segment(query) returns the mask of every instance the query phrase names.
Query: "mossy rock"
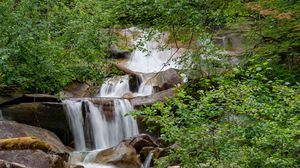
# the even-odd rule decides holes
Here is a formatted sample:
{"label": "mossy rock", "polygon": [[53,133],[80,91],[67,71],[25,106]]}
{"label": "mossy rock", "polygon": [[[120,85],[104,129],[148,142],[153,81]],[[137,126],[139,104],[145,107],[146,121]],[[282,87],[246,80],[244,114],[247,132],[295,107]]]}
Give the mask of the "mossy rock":
{"label": "mossy rock", "polygon": [[47,143],[35,137],[21,137],[17,138],[14,138],[0,139],[0,150],[17,150],[34,149],[38,149],[43,151],[47,153],[51,152],[52,150],[51,146]]}

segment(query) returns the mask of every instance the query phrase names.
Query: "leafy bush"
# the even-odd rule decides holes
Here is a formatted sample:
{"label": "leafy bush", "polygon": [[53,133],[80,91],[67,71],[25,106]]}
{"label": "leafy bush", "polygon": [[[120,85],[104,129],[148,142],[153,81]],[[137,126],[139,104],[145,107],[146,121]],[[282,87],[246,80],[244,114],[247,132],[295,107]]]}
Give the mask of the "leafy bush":
{"label": "leafy bush", "polygon": [[170,155],[165,158],[164,162],[156,162],[161,167],[167,164],[179,164],[184,167],[199,167],[199,165],[206,167],[214,166],[219,167],[296,167],[300,165],[299,145],[300,107],[299,91],[299,86],[293,87],[288,87],[277,82],[271,83],[265,83],[255,79],[241,80],[230,79],[218,81],[219,87],[207,91],[201,90],[196,91],[202,97],[196,98],[188,95],[185,90],[179,88],[177,97],[169,99],[166,104],[161,103],[157,103],[150,107],[147,107],[137,112],[137,115],[142,115],[147,122],[155,123],[160,126],[161,133],[161,137],[168,142],[179,144],[179,148],[173,150]]}
{"label": "leafy bush", "polygon": [[90,79],[101,79],[106,73],[101,69],[105,63],[105,50],[108,48],[109,40],[108,32],[102,28],[101,19],[100,4],[92,0],[86,1],[77,0],[71,1],[41,1],[37,0],[21,1],[6,0],[0,3],[0,19],[1,23],[0,28],[1,33],[0,38],[0,71],[3,75],[3,82],[8,85],[17,85],[28,91],[54,93],[60,90],[64,85],[73,80],[80,81]]}

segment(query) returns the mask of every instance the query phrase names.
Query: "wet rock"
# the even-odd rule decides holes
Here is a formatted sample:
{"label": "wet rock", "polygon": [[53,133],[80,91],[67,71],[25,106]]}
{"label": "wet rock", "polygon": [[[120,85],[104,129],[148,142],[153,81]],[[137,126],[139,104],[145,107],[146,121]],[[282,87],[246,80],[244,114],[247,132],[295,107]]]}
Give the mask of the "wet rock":
{"label": "wet rock", "polygon": [[0,139],[14,138],[25,137],[35,137],[45,142],[51,146],[51,150],[56,153],[63,153],[61,154],[68,152],[68,150],[62,143],[58,137],[53,133],[47,130],[40,128],[27,125],[11,121],[0,121]]}
{"label": "wet rock", "polygon": [[72,138],[70,129],[69,128],[67,119],[64,110],[63,104],[55,102],[28,102],[26,103],[22,103],[2,105],[0,109],[2,112],[3,117],[7,120],[17,121],[17,122],[33,126],[44,128],[53,132],[66,144],[70,144]]}
{"label": "wet rock", "polygon": [[151,147],[143,147],[141,151],[140,152],[140,157],[141,161],[144,161],[149,154],[151,153],[153,154],[153,158],[157,159],[163,157],[167,156],[169,154],[170,150],[169,148],[152,147]]}
{"label": "wet rock", "polygon": [[140,153],[140,152],[142,148],[147,146],[156,147],[158,146],[154,141],[151,136],[150,136],[147,134],[140,134],[130,139],[123,141],[133,147],[138,152],[136,153]]}
{"label": "wet rock", "polygon": [[10,162],[17,163],[23,165],[25,165],[25,167],[36,168],[65,168],[65,164],[63,160],[63,159],[58,156],[44,153],[43,151],[39,150],[10,150],[6,151],[0,151],[0,159],[3,160]]}
{"label": "wet rock", "polygon": [[138,159],[136,151],[132,146],[126,143],[122,142],[121,143],[114,147],[99,152],[96,156],[95,163],[102,164],[106,165],[106,164],[115,166],[119,168],[140,168],[141,166],[140,160]]}

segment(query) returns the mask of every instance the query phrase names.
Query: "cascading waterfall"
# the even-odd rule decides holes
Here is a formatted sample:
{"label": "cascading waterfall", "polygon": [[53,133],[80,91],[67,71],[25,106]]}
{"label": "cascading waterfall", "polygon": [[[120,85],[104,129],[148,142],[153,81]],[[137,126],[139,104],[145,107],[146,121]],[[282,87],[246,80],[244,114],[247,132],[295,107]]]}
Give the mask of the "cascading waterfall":
{"label": "cascading waterfall", "polygon": [[[156,72],[176,67],[175,61],[170,60],[179,56],[182,52],[174,48],[164,50],[158,49],[163,43],[163,38],[159,42],[154,40],[146,41],[144,46],[140,47],[133,51],[129,58],[125,61],[123,66],[132,71],[133,71],[138,79],[138,88],[132,89],[130,85],[132,79],[136,79],[128,75],[120,76],[106,79],[99,90],[97,97],[112,99],[113,109],[111,109],[107,112],[107,106],[96,104],[86,99],[76,100],[64,100],[66,112],[74,138],[76,151],[82,151],[93,150],[95,151],[82,152],[85,156],[75,152],[73,156],[77,163],[79,156],[84,163],[78,163],[87,168],[95,168],[100,167],[104,168],[105,166],[87,163],[94,160],[96,155],[99,151],[116,145],[123,140],[138,134],[138,128],[137,123],[129,113],[134,110],[129,100],[124,97],[148,96],[154,93],[153,85],[154,84],[152,79]],[[145,164],[144,165],[145,168],[149,168],[153,153],[147,157]],[[145,39],[144,33],[135,43]],[[131,89],[136,91],[132,93]],[[111,168],[113,167],[107,166],[107,168]]]}
{"label": "cascading waterfall", "polygon": [[[66,111],[68,116],[70,120],[70,124],[74,137],[75,144],[76,150],[84,151],[88,148],[87,145],[91,146],[92,149],[105,149],[113,146],[118,144],[122,140],[133,136],[138,134],[138,129],[136,121],[129,115],[126,115],[128,112],[133,111],[133,108],[128,100],[114,99],[114,117],[112,121],[108,121],[105,116],[102,112],[101,106],[99,107],[91,102],[86,100],[80,101],[65,100],[64,102],[66,105]],[[85,115],[85,119],[83,115],[84,102],[86,107]],[[87,138],[90,142],[90,144],[87,144]]]}
{"label": "cascading waterfall", "polygon": [[126,93],[130,92],[129,83],[129,76],[127,75],[122,76],[113,78],[111,78],[107,79],[102,85],[98,97],[121,97]]}

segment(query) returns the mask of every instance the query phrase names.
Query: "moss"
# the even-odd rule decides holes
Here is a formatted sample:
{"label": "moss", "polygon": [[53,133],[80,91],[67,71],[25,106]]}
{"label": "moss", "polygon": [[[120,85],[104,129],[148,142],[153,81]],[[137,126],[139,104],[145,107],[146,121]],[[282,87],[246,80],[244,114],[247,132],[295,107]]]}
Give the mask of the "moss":
{"label": "moss", "polygon": [[14,138],[0,139],[0,150],[17,150],[34,149],[38,149],[43,151],[47,153],[52,151],[52,149],[50,145],[40,139],[39,139],[35,137],[20,137],[18,138]]}

